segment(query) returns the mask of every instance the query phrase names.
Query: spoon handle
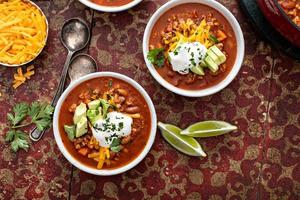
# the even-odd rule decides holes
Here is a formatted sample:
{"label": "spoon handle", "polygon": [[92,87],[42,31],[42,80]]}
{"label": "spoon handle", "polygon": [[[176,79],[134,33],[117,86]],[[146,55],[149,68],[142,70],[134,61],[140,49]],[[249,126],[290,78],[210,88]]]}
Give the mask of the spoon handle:
{"label": "spoon handle", "polygon": [[[72,56],[74,52],[70,51],[69,51],[66,59],[59,84],[58,88],[57,89],[56,93],[51,103],[51,105],[55,107],[57,103],[59,98],[63,92],[64,91],[64,87],[66,79],[67,73]],[[32,141],[39,141],[42,137],[46,130],[41,131],[37,129],[36,125],[30,132],[29,136]]]}
{"label": "spoon handle", "polygon": [[38,130],[36,126],[31,130],[31,131],[29,135],[29,136],[31,140],[36,142],[40,140],[44,134],[47,129],[42,131]]}
{"label": "spoon handle", "polygon": [[54,97],[52,101],[51,105],[55,107],[58,101],[58,100],[63,92],[64,90],[65,83],[67,75],[67,73],[70,63],[72,56],[74,52],[70,51],[69,50],[66,60],[62,73],[58,88]]}

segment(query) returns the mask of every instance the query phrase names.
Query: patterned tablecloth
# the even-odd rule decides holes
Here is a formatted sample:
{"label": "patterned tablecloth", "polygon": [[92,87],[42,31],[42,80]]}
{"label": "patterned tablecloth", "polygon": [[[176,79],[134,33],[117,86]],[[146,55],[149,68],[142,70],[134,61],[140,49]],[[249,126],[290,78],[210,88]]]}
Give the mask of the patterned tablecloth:
{"label": "patterned tablecloth", "polygon": [[[300,63],[282,54],[268,44],[258,35],[242,13],[237,0],[220,0],[235,15],[243,30],[246,44],[246,54],[240,73],[228,87],[215,95],[203,98],[187,98],[176,95],[163,88],[152,78],[145,65],[142,53],[142,40],[144,29],[150,17],[166,0],[145,0],[139,5],[127,12],[113,14],[94,12],[75,0],[45,0],[37,2],[45,12],[50,22],[49,38],[46,48],[35,62],[36,73],[30,81],[16,90],[12,88],[13,73],[17,69],[0,67],[0,95],[0,199],[91,199],[201,199],[217,200],[224,199],[300,199]],[[28,152],[21,151],[16,154],[11,152],[9,145],[5,144],[3,136],[7,133],[6,114],[16,102],[38,100],[50,102],[57,86],[66,56],[66,52],[59,39],[60,29],[64,21],[72,17],[82,17],[92,26],[91,44],[84,50],[96,58],[101,71],[113,71],[122,73],[138,81],[151,96],[156,108],[159,120],[184,127],[193,122],[210,119],[224,120],[235,124],[240,128],[237,132],[214,138],[202,139],[200,143],[208,154],[208,158],[198,158],[186,156],[178,152],[165,142],[158,132],[153,148],[147,156],[138,166],[124,174],[111,177],[98,177],[87,174],[73,167],[63,156],[58,149],[51,130],[47,132],[42,141],[33,144]]]}

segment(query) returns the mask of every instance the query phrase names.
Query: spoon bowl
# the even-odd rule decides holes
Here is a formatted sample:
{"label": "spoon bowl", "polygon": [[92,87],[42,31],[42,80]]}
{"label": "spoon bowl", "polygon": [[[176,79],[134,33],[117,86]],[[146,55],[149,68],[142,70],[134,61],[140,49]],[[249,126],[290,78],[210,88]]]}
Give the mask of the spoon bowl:
{"label": "spoon bowl", "polygon": [[78,18],[73,18],[65,22],[65,23],[62,28],[61,35],[61,40],[64,46],[70,51],[78,51],[82,49],[86,46],[89,41],[90,37],[90,32],[87,24],[82,20]]}
{"label": "spoon bowl", "polygon": [[86,54],[78,54],[72,59],[69,67],[68,74],[71,81],[72,82],[78,79],[83,76],[97,71],[98,69],[98,67],[96,61],[90,55]]}

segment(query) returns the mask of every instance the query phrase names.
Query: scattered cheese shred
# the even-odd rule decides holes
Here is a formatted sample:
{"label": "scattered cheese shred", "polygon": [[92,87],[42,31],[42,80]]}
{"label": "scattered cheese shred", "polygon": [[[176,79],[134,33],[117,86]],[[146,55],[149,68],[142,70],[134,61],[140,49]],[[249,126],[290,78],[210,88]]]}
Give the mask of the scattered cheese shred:
{"label": "scattered cheese shred", "polygon": [[15,89],[22,85],[22,84],[26,82],[27,78],[29,80],[32,75],[34,75],[35,71],[34,73],[34,67],[33,65],[29,65],[31,66],[27,67],[26,71],[24,74],[23,72],[21,67],[20,66],[17,70],[17,73],[14,74],[13,88]]}

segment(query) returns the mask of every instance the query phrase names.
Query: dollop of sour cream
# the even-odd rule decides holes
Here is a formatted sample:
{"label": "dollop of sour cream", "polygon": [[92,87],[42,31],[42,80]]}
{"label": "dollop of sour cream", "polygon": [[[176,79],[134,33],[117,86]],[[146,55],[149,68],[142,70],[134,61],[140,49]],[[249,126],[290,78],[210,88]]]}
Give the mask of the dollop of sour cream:
{"label": "dollop of sour cream", "polygon": [[92,127],[92,132],[95,139],[99,142],[100,146],[105,147],[110,147],[111,144],[113,140],[113,138],[118,138],[126,136],[128,136],[131,132],[133,120],[132,118],[126,115],[119,112],[110,112],[105,119],[99,119],[95,124],[93,129]]}
{"label": "dollop of sour cream", "polygon": [[179,45],[174,51],[169,53],[170,62],[172,66],[173,71],[175,71],[181,74],[187,74],[192,67],[195,67],[199,65],[205,57],[207,50],[207,48],[199,42],[195,42],[189,43],[191,42],[187,42]]}

